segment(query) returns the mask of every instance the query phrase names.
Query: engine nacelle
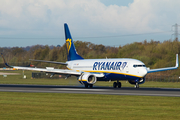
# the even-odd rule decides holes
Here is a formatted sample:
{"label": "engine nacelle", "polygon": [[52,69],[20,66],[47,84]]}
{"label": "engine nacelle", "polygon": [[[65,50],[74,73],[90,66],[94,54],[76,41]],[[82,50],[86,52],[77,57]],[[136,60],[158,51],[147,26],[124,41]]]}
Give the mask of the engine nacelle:
{"label": "engine nacelle", "polygon": [[129,80],[127,81],[131,84],[135,84],[133,85],[137,84],[135,83],[142,84],[145,82],[145,78],[145,77],[138,80]]}
{"label": "engine nacelle", "polygon": [[96,76],[92,74],[88,73],[84,73],[86,74],[82,74],[78,79],[81,84],[95,84],[97,80]]}

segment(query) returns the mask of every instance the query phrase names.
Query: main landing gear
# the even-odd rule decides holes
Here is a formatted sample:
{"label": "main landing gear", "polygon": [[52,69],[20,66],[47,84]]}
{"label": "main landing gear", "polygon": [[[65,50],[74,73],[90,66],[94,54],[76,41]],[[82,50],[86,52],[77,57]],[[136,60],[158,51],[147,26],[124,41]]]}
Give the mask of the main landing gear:
{"label": "main landing gear", "polygon": [[93,86],[93,84],[85,84],[85,88],[89,88],[87,87],[92,88]]}
{"label": "main landing gear", "polygon": [[116,87],[121,88],[121,82],[118,81],[113,83],[113,88],[118,88]]}

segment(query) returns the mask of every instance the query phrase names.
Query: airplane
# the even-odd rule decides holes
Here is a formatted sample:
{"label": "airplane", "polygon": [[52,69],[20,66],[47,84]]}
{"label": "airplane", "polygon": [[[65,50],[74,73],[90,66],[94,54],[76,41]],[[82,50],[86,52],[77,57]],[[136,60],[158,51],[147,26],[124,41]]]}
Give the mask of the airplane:
{"label": "airplane", "polygon": [[87,88],[92,88],[94,84],[98,81],[115,81],[112,86],[115,88],[121,88],[121,82],[119,81],[127,81],[131,84],[135,85],[135,88],[139,88],[139,84],[143,84],[145,81],[145,76],[149,73],[164,71],[177,69],[179,67],[179,63],[178,54],[176,54],[176,65],[173,67],[162,68],[156,69],[148,69],[142,61],[135,59],[126,58],[96,59],[85,59],[78,54],[76,50],[67,23],[64,24],[64,25],[67,54],[67,62],[63,63],[63,62],[48,61],[42,60],[33,60],[31,61],[43,62],[59,64],[66,65],[67,69],[60,69],[40,68],[25,67],[19,66],[12,66],[8,65],[1,52],[1,55],[3,58],[5,65],[14,69],[19,70],[24,70],[39,71],[49,73],[53,76],[55,74],[63,74],[68,76],[68,77],[72,75],[77,77],[79,82]]}

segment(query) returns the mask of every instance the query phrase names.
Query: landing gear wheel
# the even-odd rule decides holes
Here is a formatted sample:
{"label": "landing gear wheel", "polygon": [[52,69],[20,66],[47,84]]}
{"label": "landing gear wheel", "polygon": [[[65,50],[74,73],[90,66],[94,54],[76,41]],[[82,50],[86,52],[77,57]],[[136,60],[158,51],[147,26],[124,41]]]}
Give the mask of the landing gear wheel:
{"label": "landing gear wheel", "polygon": [[139,88],[139,84],[137,83],[136,82],[135,88]]}
{"label": "landing gear wheel", "polygon": [[91,84],[90,83],[89,88],[92,88],[93,86],[93,84]]}
{"label": "landing gear wheel", "polygon": [[121,88],[121,82],[118,82],[117,84],[118,88]]}
{"label": "landing gear wheel", "polygon": [[85,84],[85,88],[88,88],[88,84]]}
{"label": "landing gear wheel", "polygon": [[113,88],[116,88],[117,87],[117,83],[115,81],[113,84]]}

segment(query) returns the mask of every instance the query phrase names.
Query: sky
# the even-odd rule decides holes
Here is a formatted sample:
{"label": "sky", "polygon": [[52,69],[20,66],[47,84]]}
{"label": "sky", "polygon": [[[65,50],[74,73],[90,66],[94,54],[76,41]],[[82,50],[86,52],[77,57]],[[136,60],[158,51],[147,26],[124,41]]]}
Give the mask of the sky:
{"label": "sky", "polygon": [[64,23],[67,23],[69,27],[74,41],[78,41],[77,40],[89,42],[96,44],[102,44],[106,46],[116,46],[114,47],[122,46],[136,42],[142,42],[145,40],[149,41],[153,40],[162,42],[170,39],[174,39],[174,25],[180,21],[180,1],[178,0],[0,0],[0,47],[23,47],[35,45],[39,44],[44,45],[55,45],[53,46],[62,45],[65,43],[64,30]]}

